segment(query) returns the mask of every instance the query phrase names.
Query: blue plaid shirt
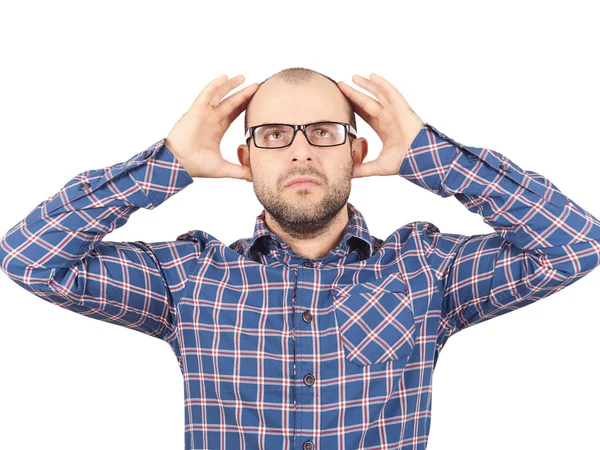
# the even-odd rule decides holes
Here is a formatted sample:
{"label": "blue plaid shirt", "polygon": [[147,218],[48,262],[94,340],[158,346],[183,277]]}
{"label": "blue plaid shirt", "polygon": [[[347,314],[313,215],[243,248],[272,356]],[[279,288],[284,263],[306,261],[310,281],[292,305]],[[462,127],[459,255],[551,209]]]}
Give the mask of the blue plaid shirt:
{"label": "blue plaid shirt", "polygon": [[167,242],[104,242],[103,237],[124,224],[138,208],[153,209],[194,181],[161,140],[121,164],[80,173],[8,231],[0,242],[0,266],[15,283],[46,301],[90,317],[134,329],[165,341],[175,353],[183,377],[185,392],[185,449],[425,449],[430,428],[432,377],[440,351],[450,336],[465,328],[520,308],[561,290],[596,268],[600,261],[600,221],[565,196],[549,180],[532,171],[526,171],[495,150],[461,145],[427,123],[413,140],[398,175],[442,197],[453,196],[470,211],[480,214],[495,232],[471,236],[443,233],[432,223],[417,221],[404,225],[384,240],[371,236],[362,214],[348,202],[349,222],[337,246],[324,258],[311,260],[300,256],[265,226],[264,211],[257,217],[253,236],[226,245],[210,234],[196,229]]}

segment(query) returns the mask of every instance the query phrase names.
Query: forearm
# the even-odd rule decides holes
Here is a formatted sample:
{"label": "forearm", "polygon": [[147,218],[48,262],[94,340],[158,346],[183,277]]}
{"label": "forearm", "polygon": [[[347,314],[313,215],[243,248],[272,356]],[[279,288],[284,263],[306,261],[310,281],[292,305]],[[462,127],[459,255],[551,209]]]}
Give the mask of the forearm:
{"label": "forearm", "polygon": [[478,213],[496,232],[490,234],[470,236],[432,232],[423,234],[429,246],[436,250],[429,252],[428,260],[439,280],[439,291],[442,298],[442,315],[449,326],[447,338],[453,332],[527,305],[567,287],[600,265],[600,221],[569,199],[550,181],[537,173],[523,170],[505,156],[490,149],[465,146],[447,137],[429,125],[417,135],[398,173],[415,184],[444,197],[453,196],[472,212]]}
{"label": "forearm", "polygon": [[69,181],[59,192],[40,204],[10,230],[0,241],[0,268],[16,281],[27,284],[34,283],[47,283],[52,275],[57,271],[71,266],[82,259],[94,249],[105,235],[125,224],[132,213],[140,208],[153,209],[194,181],[164,145],[162,138],[143,152],[137,154],[125,162],[105,168],[82,172]]}
{"label": "forearm", "polygon": [[523,170],[507,157],[491,149],[463,145],[448,137],[428,123],[415,139],[401,166],[399,174],[408,180],[443,197],[454,196],[469,210],[478,214],[504,238],[521,248],[527,250],[550,248],[583,243],[591,250],[595,249],[595,257],[586,264],[590,269],[598,263],[598,249],[600,245],[600,221],[585,210],[574,203],[546,178],[532,171]]}

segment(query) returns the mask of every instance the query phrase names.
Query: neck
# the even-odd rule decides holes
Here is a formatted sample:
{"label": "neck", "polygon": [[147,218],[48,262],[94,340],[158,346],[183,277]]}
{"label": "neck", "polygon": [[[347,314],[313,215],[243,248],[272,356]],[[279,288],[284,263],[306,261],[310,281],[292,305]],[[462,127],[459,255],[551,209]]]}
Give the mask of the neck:
{"label": "neck", "polygon": [[265,211],[265,222],[269,230],[280,238],[285,242],[299,255],[305,258],[312,259],[318,259],[327,255],[331,250],[337,246],[345,230],[349,220],[347,204],[345,205],[336,216],[329,226],[322,233],[315,237],[308,239],[297,238],[291,235],[281,228],[268,212]]}

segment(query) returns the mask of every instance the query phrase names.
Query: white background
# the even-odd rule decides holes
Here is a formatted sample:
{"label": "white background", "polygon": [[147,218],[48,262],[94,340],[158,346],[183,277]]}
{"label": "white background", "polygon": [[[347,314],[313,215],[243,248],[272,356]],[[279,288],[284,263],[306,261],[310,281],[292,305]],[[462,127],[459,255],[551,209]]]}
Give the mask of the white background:
{"label": "white background", "polygon": [[[366,2],[205,2],[2,2],[0,110],[2,144],[0,168],[0,231],[2,235],[79,172],[121,163],[165,136],[205,85],[218,76],[243,74],[247,80],[239,89],[288,67],[307,67],[353,85],[351,75],[376,72],[396,85],[419,116],[462,144],[496,149],[525,170],[534,170],[552,180],[561,191],[596,217],[600,217],[598,193],[600,74],[597,63],[600,34],[593,2],[443,2],[403,3],[372,1]],[[0,449],[179,449],[184,445],[183,381],[174,355],[165,343],[129,329],[87,318],[42,301],[2,275],[0,279],[1,336],[0,343]],[[460,332],[445,346],[435,372],[431,431],[428,450],[596,449],[599,412],[598,326],[600,269],[565,289],[539,302]],[[125,226],[111,233],[105,240],[165,241],[193,229],[205,230],[228,244],[253,232],[255,218],[262,210],[249,183],[241,180],[195,179],[194,183],[155,210],[138,210]],[[494,231],[452,197],[443,199],[397,176],[354,179],[350,200],[364,215],[373,235],[384,239],[405,223],[417,220],[433,221],[443,233],[480,234]],[[243,117],[239,116],[221,142],[224,158],[237,163],[236,148],[243,140]],[[359,117],[358,130],[370,143],[367,161],[377,158],[381,140]]]}

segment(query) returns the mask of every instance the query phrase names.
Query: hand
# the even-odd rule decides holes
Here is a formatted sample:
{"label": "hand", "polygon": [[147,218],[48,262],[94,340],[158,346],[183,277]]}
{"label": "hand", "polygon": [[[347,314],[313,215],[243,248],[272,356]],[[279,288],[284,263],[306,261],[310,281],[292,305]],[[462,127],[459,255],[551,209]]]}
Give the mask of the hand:
{"label": "hand", "polygon": [[[209,178],[231,178],[252,180],[252,174],[248,167],[226,161],[222,156],[220,148],[220,143],[226,131],[234,120],[246,109],[249,100],[259,87],[258,82],[250,85],[221,101],[225,95],[244,81],[244,75],[238,75],[230,79],[226,75],[222,75],[208,84],[199,94],[187,112],[182,116],[169,133],[165,141],[166,146],[183,166],[192,177]],[[214,108],[209,105],[209,101],[213,104]]]}
{"label": "hand", "polygon": [[343,82],[338,82],[338,86],[342,92],[351,102],[356,112],[373,128],[380,138],[383,144],[381,152],[377,159],[354,166],[353,178],[365,177],[376,175],[398,175],[402,162],[412,143],[421,129],[425,124],[410,107],[404,98],[395,87],[379,75],[372,73],[369,80],[359,75],[354,75],[352,79],[356,84],[376,96],[377,100],[356,90]]}

